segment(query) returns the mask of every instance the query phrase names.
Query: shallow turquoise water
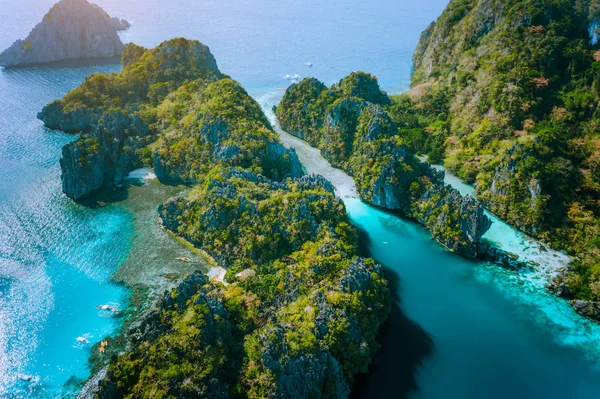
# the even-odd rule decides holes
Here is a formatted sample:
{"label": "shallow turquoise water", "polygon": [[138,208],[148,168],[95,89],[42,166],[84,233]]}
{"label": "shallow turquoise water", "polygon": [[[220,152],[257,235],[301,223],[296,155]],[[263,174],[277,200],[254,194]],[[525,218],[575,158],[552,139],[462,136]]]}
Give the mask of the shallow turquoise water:
{"label": "shallow turquoise water", "polygon": [[[398,301],[390,324],[383,332],[384,348],[368,378],[360,379],[356,397],[410,397],[430,399],[599,397],[600,379],[596,368],[600,350],[600,333],[597,326],[577,316],[566,303],[543,292],[544,276],[534,273],[513,273],[491,264],[471,262],[450,254],[434,243],[422,227],[364,205],[352,197],[344,199],[354,222],[365,230],[366,245],[374,257],[385,265]],[[0,71],[0,397],[56,397],[72,391],[63,385],[72,377],[86,378],[88,351],[71,348],[76,336],[89,333],[94,341],[118,329],[118,321],[96,317],[94,305],[112,300],[127,302],[127,290],[109,283],[109,276],[127,256],[134,216],[117,206],[94,210],[73,204],[60,195],[59,166],[60,148],[73,137],[46,130],[34,117],[41,107],[79,84],[92,71],[117,71],[118,65],[71,68],[41,68],[19,71]],[[385,88],[396,93],[408,87],[412,53],[421,31],[440,13],[448,0],[417,2],[402,0],[355,1],[309,0],[304,2],[231,0],[183,1],[134,1],[106,0],[98,2],[110,13],[134,21],[133,27],[122,38],[150,47],[177,35],[201,40],[210,46],[222,70],[241,82],[267,111],[282,95],[274,89],[288,86],[284,74],[314,75],[329,84],[360,68],[376,73]],[[0,7],[0,48],[6,47],[36,24],[55,0],[3,1]],[[14,374],[19,371],[41,376],[41,390],[30,392],[26,385],[12,385]],[[303,66],[307,60],[314,64],[313,69]]]}
{"label": "shallow turquoise water", "polygon": [[[600,382],[597,366],[600,353],[600,327],[577,316],[567,303],[546,293],[529,273],[518,274],[487,263],[466,261],[445,251],[429,239],[428,233],[416,225],[370,207],[355,199],[346,199],[345,203],[354,222],[367,232],[372,256],[388,268],[388,273],[399,280],[398,292],[400,305],[407,317],[417,322],[422,332],[408,341],[415,345],[424,345],[424,367],[418,371],[416,398],[598,398]],[[396,372],[390,372],[398,362],[398,358],[385,353],[376,360],[377,371],[364,382],[366,388],[360,397],[397,397],[394,388]],[[408,331],[398,330],[394,339],[403,340]],[[422,343],[432,340],[430,348]]]}
{"label": "shallow turquoise water", "polygon": [[[68,380],[85,379],[89,373],[87,362],[90,353],[88,348],[74,349],[75,338],[86,334],[93,343],[114,332],[120,322],[116,320],[97,317],[95,306],[109,301],[126,302],[128,291],[109,282],[110,276],[128,251],[131,216],[119,208],[89,209],[66,200],[61,193],[58,161],[61,147],[72,140],[72,136],[46,131],[35,118],[36,112],[46,103],[80,82],[93,70],[113,70],[115,67],[41,68],[30,70],[0,72],[0,129],[0,397],[60,397],[71,390],[61,388]],[[40,383],[33,385],[15,381],[17,372],[40,377]]]}

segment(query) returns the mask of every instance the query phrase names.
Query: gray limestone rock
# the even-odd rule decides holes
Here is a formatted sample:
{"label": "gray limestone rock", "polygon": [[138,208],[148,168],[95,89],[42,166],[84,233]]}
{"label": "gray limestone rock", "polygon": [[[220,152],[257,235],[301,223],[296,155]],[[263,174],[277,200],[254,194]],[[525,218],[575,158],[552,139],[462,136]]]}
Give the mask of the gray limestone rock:
{"label": "gray limestone rock", "polygon": [[569,302],[574,308],[576,312],[584,316],[600,322],[600,306],[597,302],[582,300],[573,300]]}
{"label": "gray limestone rock", "polygon": [[121,27],[125,24],[119,20],[117,24],[102,9],[83,0],[62,0],[51,8],[40,23],[32,30],[27,38],[23,40],[18,40],[10,47],[0,54],[0,66],[11,67],[24,66],[68,60],[103,58],[110,58],[119,56],[124,47],[119,37],[115,26]]}

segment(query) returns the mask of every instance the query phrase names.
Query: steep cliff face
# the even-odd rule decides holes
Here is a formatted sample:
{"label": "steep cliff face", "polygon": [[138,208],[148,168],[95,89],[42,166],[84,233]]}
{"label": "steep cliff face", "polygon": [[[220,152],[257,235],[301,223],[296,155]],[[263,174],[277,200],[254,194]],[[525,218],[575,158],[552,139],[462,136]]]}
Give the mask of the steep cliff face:
{"label": "steep cliff face", "polygon": [[92,3],[91,5],[100,12],[103,16],[117,31],[121,31],[126,30],[131,26],[131,23],[127,20],[116,17],[111,17],[106,11],[96,4]]}
{"label": "steep cliff face", "polygon": [[10,47],[0,54],[0,66],[11,67],[78,59],[118,57],[124,47],[117,33],[117,29],[125,29],[127,21],[109,17],[102,9],[83,0],[62,0],[54,5],[39,24],[34,28],[26,39],[17,41]]}
{"label": "steep cliff face", "polygon": [[[576,300],[600,302],[600,261],[598,236],[600,232],[600,141],[597,130],[600,113],[600,49],[597,32],[600,4],[597,0],[540,0],[535,2],[520,0],[453,0],[438,20],[425,30],[414,55],[415,68],[412,92],[391,106],[394,122],[405,127],[401,133],[416,151],[436,154],[439,161],[462,178],[475,184],[478,198],[504,219],[516,227],[576,256],[571,268],[560,275],[549,289],[562,295],[566,291]],[[579,301],[576,310],[593,315],[594,306]]]}
{"label": "steep cliff face", "polygon": [[177,289],[165,294],[159,306],[130,331],[132,350],[113,359],[104,380],[100,382],[98,397],[104,399],[134,396],[145,397],[158,394],[167,396],[213,398],[243,397],[266,398],[348,398],[355,374],[366,371],[378,347],[375,339],[379,328],[389,313],[390,297],[380,266],[372,260],[359,257],[357,233],[350,223],[342,202],[335,197],[332,185],[319,175],[276,181],[250,171],[236,168],[220,168],[217,164],[207,177],[205,183],[192,189],[188,196],[170,199],[158,209],[163,226],[211,255],[218,264],[228,269],[225,278],[230,284],[209,284],[205,277],[195,274],[186,279]]}
{"label": "steep cliff face", "polygon": [[[237,82],[224,77],[219,71],[215,60],[207,47],[198,42],[175,38],[151,50],[129,44],[123,53],[124,70],[118,74],[109,75],[93,74],[79,87],[67,94],[64,99],[49,104],[37,115],[48,127],[69,132],[83,132],[80,140],[72,144],[63,152],[62,168],[63,190],[70,198],[80,199],[106,184],[118,184],[131,170],[144,166],[154,166],[157,177],[163,181],[195,184],[217,163],[257,170],[276,180],[301,176],[304,172],[295,152],[282,146],[258,105]],[[84,143],[95,142],[93,153]]]}
{"label": "steep cliff face", "polygon": [[399,129],[386,110],[392,101],[379,88],[375,79],[365,73],[354,73],[330,88],[313,79],[306,79],[288,90],[276,111],[283,128],[290,133],[307,140],[311,144],[321,149],[323,156],[336,166],[348,171],[354,178],[361,198],[371,204],[391,210],[396,210],[419,221],[427,227],[435,238],[451,250],[469,257],[476,257],[479,253],[479,241],[491,224],[478,201],[473,198],[463,198],[456,190],[444,186],[443,173],[437,172],[427,164],[419,161],[408,149],[398,135]]}
{"label": "steep cliff face", "polygon": [[154,138],[147,125],[136,115],[129,115],[121,111],[115,111],[105,114],[91,132],[85,134],[78,140],[64,147],[60,161],[62,173],[63,191],[69,197],[78,200],[101,188],[105,183],[118,185],[123,178],[132,170],[143,166],[143,150]]}
{"label": "steep cliff face", "polygon": [[61,168],[63,171],[61,178],[63,191],[71,198],[78,200],[84,197],[90,193],[101,188],[104,181],[104,156],[97,139],[91,138],[86,138],[67,145],[62,150],[62,157],[60,161]]}

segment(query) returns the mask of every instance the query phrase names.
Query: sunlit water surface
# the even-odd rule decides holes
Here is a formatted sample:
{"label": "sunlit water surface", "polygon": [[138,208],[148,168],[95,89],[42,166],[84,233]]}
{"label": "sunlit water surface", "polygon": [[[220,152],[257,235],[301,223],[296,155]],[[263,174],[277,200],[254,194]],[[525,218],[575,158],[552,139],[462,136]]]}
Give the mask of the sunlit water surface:
{"label": "sunlit water surface", "polygon": [[[534,271],[515,273],[487,263],[470,262],[447,252],[433,242],[428,233],[419,226],[360,203],[346,175],[332,169],[311,149],[285,135],[286,143],[297,146],[307,169],[321,173],[335,182],[354,222],[365,231],[372,255],[385,266],[400,306],[383,334],[384,346],[369,377],[360,379],[356,397],[481,398],[599,398],[600,379],[596,369],[600,345],[599,327],[577,316],[566,303],[543,292],[547,274]],[[118,64],[91,67],[45,68],[0,72],[0,397],[61,397],[71,394],[78,381],[87,377],[89,348],[74,349],[75,338],[86,333],[92,343],[119,330],[119,320],[98,317],[93,306],[110,301],[127,302],[129,291],[111,283],[109,278],[127,258],[135,232],[135,208],[118,204],[93,210],[73,203],[61,196],[58,160],[61,147],[74,137],[46,130],[34,116],[45,104],[77,86],[91,71],[119,71]],[[241,82],[268,112],[279,100],[288,82],[283,75],[315,76],[329,84],[358,69],[373,72],[389,92],[402,92],[409,84],[412,53],[421,31],[443,10],[447,0],[309,1],[141,1],[98,0],[110,14],[131,20],[135,25],[121,37],[149,47],[176,36],[198,39],[210,46],[222,70]],[[0,0],[0,49],[23,37],[41,19],[54,0]],[[523,238],[505,225],[487,234],[516,252],[523,249]],[[20,372],[41,377],[38,384],[18,383],[14,377]]]}

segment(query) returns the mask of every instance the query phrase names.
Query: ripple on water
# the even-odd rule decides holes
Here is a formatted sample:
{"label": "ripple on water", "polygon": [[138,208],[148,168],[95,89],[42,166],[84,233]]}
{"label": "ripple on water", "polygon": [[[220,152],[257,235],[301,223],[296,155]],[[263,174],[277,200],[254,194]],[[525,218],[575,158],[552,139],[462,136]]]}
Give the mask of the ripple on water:
{"label": "ripple on water", "polygon": [[[95,305],[110,301],[123,302],[127,300],[127,289],[109,283],[110,277],[127,253],[131,231],[131,214],[117,207],[91,209],[80,206],[65,198],[61,193],[59,160],[61,147],[76,137],[46,130],[36,118],[37,112],[47,103],[63,95],[94,70],[116,70],[114,66],[78,68],[38,68],[10,71],[0,70],[0,93],[11,93],[0,97],[0,208],[0,397],[64,397],[74,393],[62,384],[87,378],[89,349],[78,350],[72,347],[75,337],[88,333],[93,343],[115,332],[121,322],[117,320],[98,318]],[[16,381],[17,372],[39,376],[40,382],[34,385]]]}

